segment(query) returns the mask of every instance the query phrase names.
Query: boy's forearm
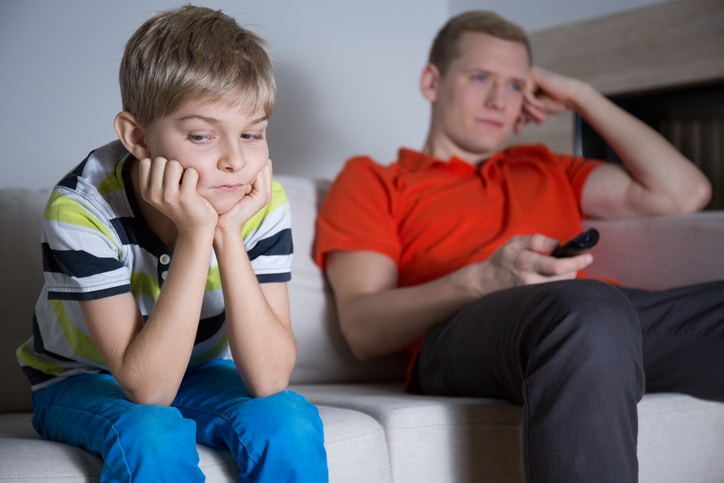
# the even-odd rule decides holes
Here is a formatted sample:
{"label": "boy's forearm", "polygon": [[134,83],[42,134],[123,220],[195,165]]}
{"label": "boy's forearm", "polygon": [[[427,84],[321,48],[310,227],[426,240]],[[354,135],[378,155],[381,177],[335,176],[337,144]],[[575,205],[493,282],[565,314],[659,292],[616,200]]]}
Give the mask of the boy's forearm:
{"label": "boy's forearm", "polygon": [[258,282],[239,233],[238,239],[235,235],[227,237],[217,235],[215,245],[226,309],[227,333],[232,354],[238,370],[247,388],[255,396],[270,395],[286,388],[296,360],[296,345],[291,328],[286,288],[277,291],[275,298],[271,302]]}
{"label": "boy's forearm", "polygon": [[123,374],[116,376],[123,381],[131,399],[137,402],[148,404],[169,404],[175,397],[182,378],[187,369],[197,332],[207,275],[211,242],[194,242],[179,238],[175,247],[174,258],[156,304],[148,319],[126,351],[122,368]]}

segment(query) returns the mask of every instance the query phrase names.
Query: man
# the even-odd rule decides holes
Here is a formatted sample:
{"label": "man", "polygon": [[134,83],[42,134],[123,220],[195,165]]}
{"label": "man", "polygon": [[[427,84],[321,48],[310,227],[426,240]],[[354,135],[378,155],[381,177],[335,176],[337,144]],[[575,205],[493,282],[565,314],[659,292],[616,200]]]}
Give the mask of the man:
{"label": "man", "polygon": [[[432,110],[429,132],[422,152],[401,148],[397,161],[385,167],[366,157],[351,158],[335,181],[319,214],[315,258],[325,270],[335,294],[343,334],[357,358],[367,359],[408,349],[410,356],[407,389],[428,394],[502,398],[523,405],[523,452],[526,480],[533,482],[636,482],[637,405],[645,390],[685,392],[700,397],[724,400],[724,380],[716,367],[724,363],[724,343],[718,335],[724,328],[723,282],[654,293],[617,287],[614,283],[592,279],[584,270],[593,260],[589,253],[561,259],[549,256],[558,244],[580,232],[582,219],[687,213],[701,209],[710,199],[710,184],[700,171],[650,128],[621,110],[587,84],[531,65],[529,42],[522,29],[490,12],[472,11],[453,17],[437,34],[419,85]],[[548,114],[573,108],[597,130],[624,161],[624,167],[552,153],[543,146],[521,146],[499,151],[509,135],[529,122],[544,122]]]}

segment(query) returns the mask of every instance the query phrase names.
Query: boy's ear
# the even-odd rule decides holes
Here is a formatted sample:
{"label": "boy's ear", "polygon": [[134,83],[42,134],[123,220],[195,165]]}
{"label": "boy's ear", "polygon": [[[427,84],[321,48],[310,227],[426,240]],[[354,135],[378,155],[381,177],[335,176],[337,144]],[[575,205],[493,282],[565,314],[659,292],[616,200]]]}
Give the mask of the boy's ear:
{"label": "boy's ear", "polygon": [[134,115],[126,111],[122,111],[114,118],[114,127],[119,139],[125,147],[132,155],[138,159],[142,159],[150,157],[150,152],[147,145],[145,130]]}
{"label": "boy's ear", "polygon": [[439,83],[440,73],[436,66],[432,64],[427,64],[422,72],[420,80],[420,88],[423,95],[428,101],[433,102],[437,99],[437,91]]}

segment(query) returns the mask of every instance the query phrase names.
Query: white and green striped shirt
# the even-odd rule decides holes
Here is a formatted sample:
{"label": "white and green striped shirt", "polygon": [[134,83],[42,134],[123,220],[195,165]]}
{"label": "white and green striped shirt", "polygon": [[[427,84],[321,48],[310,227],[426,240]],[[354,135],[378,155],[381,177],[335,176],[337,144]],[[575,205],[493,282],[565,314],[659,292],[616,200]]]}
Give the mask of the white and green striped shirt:
{"label": "white and green striped shirt", "polygon": [[[55,187],[45,209],[42,234],[42,249],[45,282],[35,307],[32,337],[17,350],[17,358],[35,391],[63,377],[90,372],[107,371],[107,367],[91,338],[80,309],[79,301],[96,299],[132,291],[145,321],[151,312],[157,300],[173,254],[147,226],[133,195],[129,170],[132,158],[119,141],[114,141],[94,151]],[[274,180],[271,202],[243,226],[244,243],[259,283],[286,282],[291,279],[292,240],[289,202],[282,186]],[[225,316],[219,271],[215,256],[212,252],[198,330],[190,364],[230,355],[225,332]]]}

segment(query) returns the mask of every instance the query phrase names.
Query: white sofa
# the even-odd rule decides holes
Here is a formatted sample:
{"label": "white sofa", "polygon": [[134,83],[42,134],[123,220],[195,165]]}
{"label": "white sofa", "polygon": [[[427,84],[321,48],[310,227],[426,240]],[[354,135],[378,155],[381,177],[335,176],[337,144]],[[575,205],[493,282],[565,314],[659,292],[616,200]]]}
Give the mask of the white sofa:
{"label": "white sofa", "polygon": [[[294,328],[299,346],[298,364],[294,372],[292,387],[318,405],[324,422],[331,481],[350,483],[490,482],[511,483],[522,482],[519,445],[521,414],[518,406],[491,399],[429,397],[405,394],[401,389],[404,363],[400,356],[363,364],[353,359],[338,331],[332,299],[322,274],[311,260],[315,213],[330,183],[291,176],[277,176],[287,190],[292,205],[295,258],[290,290]],[[16,362],[14,349],[30,335],[34,301],[41,282],[39,223],[48,190],[0,189],[0,394],[0,482],[40,481],[51,482],[97,481],[102,462],[79,449],[41,440],[32,428],[28,385]],[[724,211],[694,215],[596,223],[601,235],[593,272],[617,278],[630,286],[657,288],[724,277]],[[642,483],[723,482],[724,474],[724,405],[675,394],[647,394],[639,406],[640,421],[639,454]],[[209,481],[237,481],[235,465],[229,454],[200,446],[201,465]]]}

